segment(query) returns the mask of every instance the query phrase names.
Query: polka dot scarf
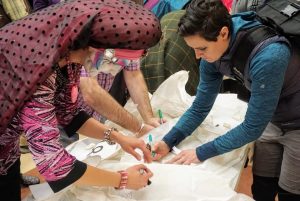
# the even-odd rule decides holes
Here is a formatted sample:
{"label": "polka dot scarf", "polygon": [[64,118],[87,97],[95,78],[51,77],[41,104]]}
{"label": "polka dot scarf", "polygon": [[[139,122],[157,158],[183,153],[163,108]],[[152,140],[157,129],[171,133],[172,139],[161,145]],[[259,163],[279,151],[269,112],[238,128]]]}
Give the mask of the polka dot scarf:
{"label": "polka dot scarf", "polygon": [[131,1],[109,0],[69,0],[43,9],[17,21],[11,23],[0,29],[0,133],[5,130],[7,125],[18,110],[36,89],[36,86],[47,78],[53,70],[53,66],[71,50],[77,49],[89,46],[96,48],[101,48],[146,49],[156,44],[160,38],[161,34],[159,22],[155,16],[149,11]]}

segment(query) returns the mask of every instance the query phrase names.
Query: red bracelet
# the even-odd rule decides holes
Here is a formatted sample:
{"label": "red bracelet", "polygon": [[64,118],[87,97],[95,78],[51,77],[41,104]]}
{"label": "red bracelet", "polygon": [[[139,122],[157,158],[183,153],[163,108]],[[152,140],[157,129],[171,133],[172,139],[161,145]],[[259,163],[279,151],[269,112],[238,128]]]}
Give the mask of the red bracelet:
{"label": "red bracelet", "polygon": [[121,177],[121,178],[120,182],[119,187],[115,188],[118,189],[125,189],[127,187],[128,179],[128,173],[126,171],[122,170],[117,172],[120,173]]}

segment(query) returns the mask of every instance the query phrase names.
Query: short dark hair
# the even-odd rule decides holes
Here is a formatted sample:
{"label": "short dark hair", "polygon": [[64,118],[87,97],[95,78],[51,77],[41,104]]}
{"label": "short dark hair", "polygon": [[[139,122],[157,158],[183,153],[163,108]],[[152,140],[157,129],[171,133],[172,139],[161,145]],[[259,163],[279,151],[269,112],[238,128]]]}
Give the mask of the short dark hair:
{"label": "short dark hair", "polygon": [[231,29],[232,25],[231,16],[226,8],[223,4],[221,0],[193,0],[189,5],[186,10],[186,12],[181,18],[178,25],[178,31],[180,35],[184,37],[198,34],[205,39],[209,41],[217,41],[217,37],[224,26],[228,27],[229,31],[229,35],[231,33]]}

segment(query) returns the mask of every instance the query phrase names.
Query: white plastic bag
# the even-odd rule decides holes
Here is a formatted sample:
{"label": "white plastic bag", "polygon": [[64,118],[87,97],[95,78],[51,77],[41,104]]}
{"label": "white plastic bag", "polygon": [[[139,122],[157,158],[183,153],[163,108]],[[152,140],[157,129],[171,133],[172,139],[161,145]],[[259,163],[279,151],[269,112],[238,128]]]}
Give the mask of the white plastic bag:
{"label": "white plastic bag", "polygon": [[179,71],[171,76],[160,85],[159,87],[153,94],[151,101],[152,108],[155,110],[162,109],[163,113],[173,118],[179,117],[180,116],[189,108],[192,103],[194,99],[194,97],[190,96],[185,90],[185,86],[188,80],[188,72],[186,71]]}

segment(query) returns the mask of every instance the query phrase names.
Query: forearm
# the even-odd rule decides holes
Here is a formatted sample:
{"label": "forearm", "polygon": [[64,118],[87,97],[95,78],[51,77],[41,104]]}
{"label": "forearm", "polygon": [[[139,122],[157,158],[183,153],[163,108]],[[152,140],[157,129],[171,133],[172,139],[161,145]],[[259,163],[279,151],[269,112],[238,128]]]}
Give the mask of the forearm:
{"label": "forearm", "polygon": [[[108,130],[109,128],[107,126],[92,118],[90,118],[82,125],[78,131],[80,133],[86,136],[97,139],[104,139],[104,132]],[[113,141],[117,142],[118,144],[122,144],[123,141],[125,136],[120,133],[116,131],[112,131],[110,135],[110,139]]]}
{"label": "forearm", "polygon": [[77,185],[90,186],[103,186],[118,187],[120,183],[121,177],[119,173],[96,168],[88,165],[87,168],[87,169],[82,177],[78,180],[76,182]]}
{"label": "forearm", "polygon": [[141,125],[137,118],[136,118],[115,101],[113,97],[110,96],[110,94],[100,87],[96,79],[88,78],[80,78],[80,88],[85,102],[97,112],[113,122],[133,132],[137,132]]}
{"label": "forearm", "polygon": [[145,82],[142,72],[140,70],[130,71],[126,71],[125,69],[124,74],[125,81],[131,97],[134,103],[137,104],[137,108],[144,121],[147,122],[147,120],[154,117],[151,106],[148,93],[148,89]]}

